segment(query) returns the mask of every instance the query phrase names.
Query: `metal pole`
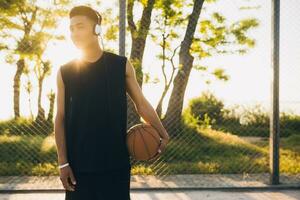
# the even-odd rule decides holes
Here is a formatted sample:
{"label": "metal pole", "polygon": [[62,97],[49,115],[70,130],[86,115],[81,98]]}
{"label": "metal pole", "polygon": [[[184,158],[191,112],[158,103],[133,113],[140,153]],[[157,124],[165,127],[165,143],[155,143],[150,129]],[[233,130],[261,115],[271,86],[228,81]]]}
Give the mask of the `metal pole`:
{"label": "metal pole", "polygon": [[272,40],[271,45],[272,57],[272,61],[271,65],[273,73],[272,75],[271,94],[271,102],[270,125],[270,179],[270,183],[273,185],[279,184],[279,140],[280,132],[279,127],[280,129],[279,122],[280,118],[279,117],[279,36],[280,30],[279,26],[280,12],[280,0],[272,0],[271,10],[272,14],[271,25],[271,36]]}
{"label": "metal pole", "polygon": [[125,31],[126,25],[126,0],[119,0],[119,55],[125,56],[125,39],[126,29]]}

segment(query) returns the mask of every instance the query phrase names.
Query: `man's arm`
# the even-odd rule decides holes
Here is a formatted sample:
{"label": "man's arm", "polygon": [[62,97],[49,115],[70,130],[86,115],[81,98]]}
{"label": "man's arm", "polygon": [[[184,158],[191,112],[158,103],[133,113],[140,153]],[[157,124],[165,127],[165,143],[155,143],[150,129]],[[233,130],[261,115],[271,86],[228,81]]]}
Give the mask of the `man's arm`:
{"label": "man's arm", "polygon": [[57,113],[56,113],[54,129],[56,143],[57,149],[58,160],[58,164],[61,165],[68,162],[66,152],[66,143],[65,139],[64,122],[64,111],[65,107],[64,102],[65,96],[64,85],[61,74],[60,70],[58,70],[57,77]]}
{"label": "man's arm", "polygon": [[[68,162],[67,158],[66,147],[65,133],[64,129],[65,111],[65,91],[64,84],[62,78],[61,71],[59,68],[57,75],[57,111],[55,119],[55,123],[54,128],[55,138],[57,149],[58,161],[58,165],[60,165],[64,164]],[[60,179],[65,189],[72,191],[76,190],[75,189],[76,180],[72,170],[70,166],[67,166],[60,169]]]}
{"label": "man's arm", "polygon": [[141,117],[149,124],[157,129],[162,138],[167,142],[168,142],[169,138],[169,136],[167,132],[163,126],[156,112],[152,106],[147,100],[144,96],[140,87],[136,79],[136,76],[135,71],[132,65],[128,59],[127,58],[126,69],[126,89],[129,95],[132,99],[134,102],[136,110]]}

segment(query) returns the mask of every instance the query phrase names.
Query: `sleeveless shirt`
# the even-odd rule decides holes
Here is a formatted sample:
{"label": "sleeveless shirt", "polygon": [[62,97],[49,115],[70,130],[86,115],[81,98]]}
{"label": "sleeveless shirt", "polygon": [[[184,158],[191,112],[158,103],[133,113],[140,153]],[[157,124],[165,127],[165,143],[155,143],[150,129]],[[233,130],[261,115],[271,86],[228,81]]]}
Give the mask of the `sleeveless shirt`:
{"label": "sleeveless shirt", "polygon": [[65,87],[65,118],[64,123],[66,139],[67,157],[69,163],[73,171],[80,172],[98,172],[106,170],[131,168],[129,153],[126,144],[127,122],[127,108],[126,85],[125,79],[127,58],[104,50],[102,56],[95,62],[87,62],[74,59],[60,67],[62,77]]}

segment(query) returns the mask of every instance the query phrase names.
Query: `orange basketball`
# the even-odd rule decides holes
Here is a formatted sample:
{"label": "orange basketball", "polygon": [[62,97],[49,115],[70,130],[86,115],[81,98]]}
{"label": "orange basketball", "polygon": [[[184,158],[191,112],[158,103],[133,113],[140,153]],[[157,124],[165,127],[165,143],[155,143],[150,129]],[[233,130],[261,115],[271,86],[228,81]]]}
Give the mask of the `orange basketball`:
{"label": "orange basketball", "polygon": [[157,130],[152,126],[149,124],[142,123],[134,125],[127,130],[127,145],[129,152],[130,156],[134,159],[140,161],[147,161],[151,159],[156,156],[160,152],[159,148],[161,144],[161,138]]}

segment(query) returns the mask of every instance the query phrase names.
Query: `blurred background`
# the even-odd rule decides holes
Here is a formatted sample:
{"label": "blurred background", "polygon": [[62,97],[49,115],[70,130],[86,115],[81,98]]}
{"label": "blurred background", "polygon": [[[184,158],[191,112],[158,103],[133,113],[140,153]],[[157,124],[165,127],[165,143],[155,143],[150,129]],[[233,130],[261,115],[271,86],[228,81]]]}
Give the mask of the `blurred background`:
{"label": "blurred background", "polygon": [[[180,179],[180,175],[193,175],[192,185],[204,186],[232,186],[233,179],[238,182],[235,186],[250,186],[270,183],[269,149],[272,68],[271,33],[271,0],[265,0],[207,0],[203,1],[181,0],[128,0],[125,5],[126,14],[125,41],[125,56],[130,59],[136,70],[137,78],[145,96],[155,109],[171,137],[168,149],[158,160],[151,162],[139,162],[132,160],[132,175],[145,175],[161,179],[175,176],[175,181]],[[56,75],[60,66],[81,54],[70,39],[68,11],[75,5],[90,5],[102,14],[102,37],[105,50],[119,54],[119,8],[122,4],[115,0],[108,1],[30,0],[0,0],[0,36],[0,92],[0,175],[3,179],[2,186],[13,185],[23,177],[58,176],[56,147],[54,137],[54,120],[56,109]],[[298,33],[300,29],[300,18],[297,13],[300,9],[298,0],[284,0],[280,6],[280,123],[280,183],[285,184],[300,184],[300,41]],[[135,111],[131,100],[128,95],[128,128],[142,120]],[[212,182],[203,181],[203,176],[208,177]]]}

